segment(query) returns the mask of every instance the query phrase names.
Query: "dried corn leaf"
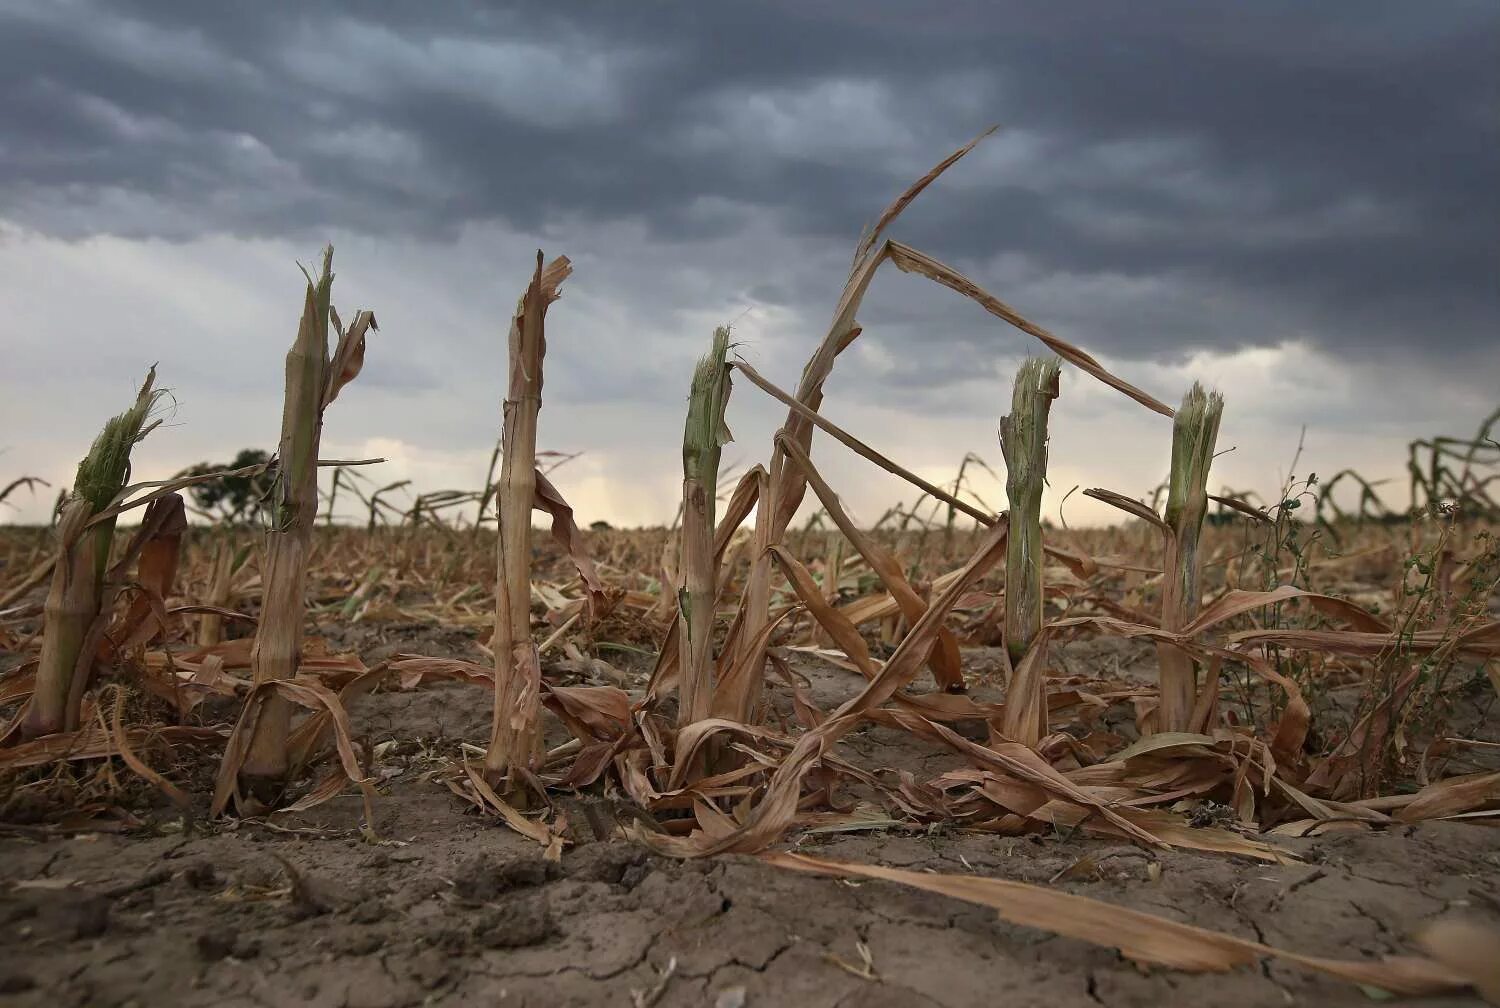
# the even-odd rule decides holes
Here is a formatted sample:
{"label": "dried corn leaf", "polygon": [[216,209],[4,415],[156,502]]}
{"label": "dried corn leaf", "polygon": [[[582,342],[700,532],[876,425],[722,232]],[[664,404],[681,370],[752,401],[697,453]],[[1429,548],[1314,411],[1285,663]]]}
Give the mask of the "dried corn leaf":
{"label": "dried corn leaf", "polygon": [[572,561],[588,594],[590,612],[595,616],[602,615],[609,594],[599,578],[593,561],[588,553],[581,533],[576,524],[573,510],[550,480],[538,468],[535,472],[535,509],[544,511],[552,517],[551,531],[554,539]]}
{"label": "dried corn leaf", "polygon": [[1453,777],[1430,784],[1419,791],[1412,801],[1396,812],[1396,818],[1403,822],[1412,823],[1451,816],[1472,811],[1500,801],[1500,770]]}
{"label": "dried corn leaf", "polygon": [[339,338],[327,371],[328,382],[321,405],[324,410],[332,403],[342,389],[360,373],[364,363],[367,331],[379,329],[373,314],[370,310],[360,310],[346,332],[340,324],[336,310],[330,304],[330,314]]}
{"label": "dried corn leaf", "polygon": [[[858,528],[843,509],[838,497],[817,471],[808,456],[791,439],[782,439],[782,447],[793,465],[797,467],[839,529],[862,556],[896,602],[904,619],[910,624],[919,620],[927,607],[908,582],[894,556],[876,541]],[[965,685],[957,642],[952,633],[945,628],[939,628],[937,643],[928,659],[935,681],[950,692],[962,691]]]}
{"label": "dried corn leaf", "polygon": [[895,241],[888,241],[886,247],[890,260],[902,271],[919,273],[973,300],[990,313],[1039,340],[1064,359],[1155,412],[1170,417],[1175,413],[1170,407],[1111,373],[1091,355],[1022,317],[1019,313],[952,268],[915,249]]}
{"label": "dried corn leaf", "polygon": [[140,527],[125,554],[137,554],[135,586],[138,590],[126,612],[109,632],[120,651],[127,652],[166,632],[169,613],[165,607],[165,599],[172,594],[179,564],[182,536],[187,530],[185,503],[180,495],[174,493],[154,501],[147,509]]}
{"label": "dried corn leaf", "polygon": [[[110,757],[120,754],[118,741],[107,731],[97,726],[91,726],[77,731],[44,736],[22,743],[0,748],[0,769],[41,766],[59,762]],[[130,728],[126,733],[128,744],[133,747],[146,746],[154,738],[173,743],[217,744],[225,740],[225,733],[220,729],[170,725],[157,728]]]}
{"label": "dried corn leaf", "polygon": [[883,211],[872,228],[863,236],[856,249],[854,261],[856,266],[869,255],[886,229],[920,194],[949,168],[970,152],[981,142],[993,134],[999,128],[997,124],[989,127],[965,145],[951,153],[905,190]]}
{"label": "dried corn leaf", "polygon": [[760,854],[761,859],[776,867],[813,874],[860,877],[888,881],[995,909],[1006,921],[1113,948],[1136,962],[1195,972],[1222,972],[1273,957],[1346,981],[1412,996],[1460,990],[1477,980],[1475,975],[1428,957],[1394,956],[1378,960],[1340,960],[1304,955],[1100,901],[1024,883],[969,875],[947,875],[825,860],[797,854]]}
{"label": "dried corn leaf", "polygon": [[886,664],[860,694],[839,707],[818,728],[803,734],[772,776],[762,800],[749,813],[742,827],[727,837],[709,838],[699,835],[682,838],[648,836],[638,829],[628,831],[647,845],[674,856],[693,857],[725,852],[761,850],[777,839],[796,819],[802,782],[828,748],[887,701],[916,675],[935,639],[936,632],[952,606],[974,581],[993,567],[1003,553],[1007,524],[1002,522],[987,530],[975,553],[945,593],[934,601]]}
{"label": "dried corn leaf", "polygon": [[[303,674],[294,679],[272,680],[255,685],[248,696],[240,717],[227,742],[217,778],[211,809],[213,815],[220,815],[233,799],[238,807],[246,807],[238,786],[239,770],[249,752],[256,725],[265,709],[266,701],[273,695],[313,711],[327,713],[345,784],[352,783],[360,787],[365,799],[367,824],[372,816],[371,806],[372,781],[366,777],[360,765],[347,712],[336,695],[321,682]],[[305,798],[299,805],[307,807]],[[327,793],[322,800],[334,796]]]}
{"label": "dried corn leaf", "polygon": [[474,769],[466,759],[460,766],[465,778],[474,791],[467,792],[453,780],[448,781],[449,788],[459,796],[498,816],[515,831],[542,845],[545,859],[554,862],[560,861],[562,846],[566,841],[561,835],[548,828],[546,824],[528,818],[499,796],[485,780],[483,774]]}
{"label": "dried corn leaf", "polygon": [[1477,992],[1491,1004],[1500,1005],[1500,931],[1471,920],[1449,918],[1432,922],[1417,938],[1417,943],[1433,958],[1470,979]]}

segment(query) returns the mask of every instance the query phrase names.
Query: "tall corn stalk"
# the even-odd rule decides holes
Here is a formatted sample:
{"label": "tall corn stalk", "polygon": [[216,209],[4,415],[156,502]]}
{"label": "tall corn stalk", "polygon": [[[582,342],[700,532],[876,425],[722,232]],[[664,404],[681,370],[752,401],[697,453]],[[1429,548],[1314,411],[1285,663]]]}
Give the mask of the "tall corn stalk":
{"label": "tall corn stalk", "polygon": [[54,565],[51,585],[44,607],[44,633],[33,695],[20,731],[25,739],[77,728],[84,681],[91,672],[93,656],[85,651],[90,631],[100,615],[116,519],[112,516],[90,526],[95,516],[109,508],[128,480],[131,449],[157,425],[146,421],[160,393],[154,390],[155,368],[151,368],[132,407],[107,422],[77,470],[72,492],[64,504],[58,526],[59,553]]}
{"label": "tall corn stalk", "polygon": [[[286,357],[284,405],[276,475],[268,510],[270,521],[264,544],[262,612],[250,655],[254,685],[294,678],[299,665],[303,638],[307,560],[318,509],[317,471],[324,410],[362,367],[366,331],[376,327],[372,313],[361,310],[346,332],[331,307],[333,247],[327,246],[317,279],[307,275],[303,310],[297,335]],[[282,788],[288,769],[287,741],[293,705],[278,693],[266,690],[260,711],[248,713],[255,719],[251,742],[237,773],[242,788],[263,799]],[[329,352],[330,316],[340,338],[331,358]]]}
{"label": "tall corn stalk", "polygon": [[[498,513],[496,624],[491,646],[495,663],[495,687],[491,740],[485,759],[485,777],[498,786],[514,766],[526,767],[540,743],[539,720],[541,680],[538,650],[530,632],[531,513],[536,495],[536,444],[546,344],[544,327],[546,310],[560,295],[560,286],[572,270],[568,259],[561,256],[545,267],[539,250],[533,278],[519,302],[509,332],[509,386],[503,409],[501,476],[496,498]],[[512,780],[509,791],[522,793]]]}
{"label": "tall corn stalk", "polygon": [[681,678],[678,721],[680,727],[710,717],[714,689],[711,645],[717,590],[714,543],[717,482],[722,446],[731,439],[724,417],[731,386],[727,361],[729,329],[721,327],[715,330],[711,351],[699,361],[693,377],[683,440],[683,516],[680,542],[679,647]]}
{"label": "tall corn stalk", "polygon": [[[1175,633],[1191,622],[1200,608],[1199,567],[1199,541],[1208,505],[1207,484],[1223,407],[1223,398],[1218,392],[1208,393],[1195,381],[1174,417],[1173,440],[1166,518],[1161,629]],[[1164,642],[1158,645],[1160,684],[1159,731],[1193,731],[1211,712],[1194,713],[1197,700],[1197,675],[1194,661],[1185,651]]]}
{"label": "tall corn stalk", "polygon": [[1010,531],[1006,549],[1004,641],[1015,671],[1008,692],[1003,731],[1006,736],[1027,745],[1035,745],[1045,733],[1046,719],[1042,660],[1023,661],[1041,632],[1043,609],[1043,554],[1040,519],[1041,501],[1047,467],[1047,426],[1051,403],[1059,394],[1060,361],[1056,358],[1028,358],[1022,365],[1015,380],[1011,413],[1000,420],[1001,447],[1007,467],[1006,489],[1010,507]]}

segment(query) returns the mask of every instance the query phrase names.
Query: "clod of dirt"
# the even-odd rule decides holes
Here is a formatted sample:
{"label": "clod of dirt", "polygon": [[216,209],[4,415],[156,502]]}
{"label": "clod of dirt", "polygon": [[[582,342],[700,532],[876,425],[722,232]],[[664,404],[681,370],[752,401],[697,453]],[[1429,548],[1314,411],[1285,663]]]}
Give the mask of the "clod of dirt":
{"label": "clod of dirt", "polygon": [[197,861],[188,865],[181,873],[182,881],[195,890],[205,890],[213,888],[218,884],[218,877],[213,864],[207,861]]}
{"label": "clod of dirt", "polygon": [[990,726],[988,722],[982,719],[965,719],[953,723],[951,727],[960,736],[971,741],[982,743],[987,742],[990,734]]}
{"label": "clod of dirt", "polygon": [[36,983],[33,977],[28,974],[19,972],[0,974],[0,995],[18,994],[35,988]]}
{"label": "clod of dirt", "polygon": [[737,985],[722,990],[717,994],[714,1004],[714,1008],[745,1008],[747,995],[744,985]]}
{"label": "clod of dirt", "polygon": [[331,946],[334,952],[355,955],[367,955],[375,952],[386,944],[386,937],[376,930],[349,931],[337,935],[332,939]]}
{"label": "clod of dirt", "polygon": [[288,911],[295,920],[327,913],[337,908],[340,901],[335,895],[330,885],[305,873],[280,854],[274,851],[270,853],[281,866],[291,890],[290,896],[292,904]]}
{"label": "clod of dirt", "polygon": [[371,924],[379,922],[387,918],[390,914],[389,908],[380,900],[371,898],[364,900],[350,908],[348,915],[351,921],[362,924]]}
{"label": "clod of dirt", "polygon": [[491,949],[518,948],[540,944],[555,933],[555,925],[546,899],[540,896],[531,898],[514,898],[502,904],[485,910],[480,916],[473,929],[473,937],[478,944]]}
{"label": "clod of dirt", "polygon": [[76,940],[95,938],[105,933],[109,925],[109,902],[101,897],[84,900],[58,907],[55,914],[49,914],[44,911],[43,916],[53,916],[54,930],[63,936]]}
{"label": "clod of dirt", "polygon": [[12,926],[36,917],[38,912],[37,903],[19,900],[0,901],[0,927],[8,929]]}
{"label": "clod of dirt", "polygon": [[170,880],[172,874],[170,870],[165,868],[158,868],[148,873],[137,880],[123,884],[107,891],[105,895],[114,899],[123,899],[143,892]]}
{"label": "clod of dirt", "polygon": [[[89,895],[71,899],[54,898],[39,908],[38,922],[35,933],[38,937],[54,937],[69,940],[81,940],[98,937],[108,931],[110,920],[110,901],[102,895]],[[60,897],[59,893],[51,893],[52,897]]]}
{"label": "clod of dirt", "polygon": [[620,883],[626,890],[633,890],[647,878],[652,871],[652,865],[647,861],[625,867],[621,874]]}
{"label": "clod of dirt", "polygon": [[253,958],[258,955],[260,950],[258,942],[229,927],[216,927],[204,931],[198,934],[195,940],[195,948],[200,958],[208,962],[215,962],[230,957],[243,960]]}
{"label": "clod of dirt", "polygon": [[617,843],[592,844],[580,849],[567,858],[564,867],[570,876],[579,880],[623,885],[628,889],[633,889],[651,870],[645,852],[635,845]]}
{"label": "clod of dirt", "polygon": [[538,857],[521,857],[503,858],[482,854],[463,862],[454,878],[454,891],[460,898],[475,902],[487,902],[515,889],[535,887],[557,877],[557,866]]}
{"label": "clod of dirt", "polygon": [[439,955],[428,953],[418,953],[407,962],[406,966],[412,979],[426,990],[433,990],[443,984],[451,974],[451,968]]}

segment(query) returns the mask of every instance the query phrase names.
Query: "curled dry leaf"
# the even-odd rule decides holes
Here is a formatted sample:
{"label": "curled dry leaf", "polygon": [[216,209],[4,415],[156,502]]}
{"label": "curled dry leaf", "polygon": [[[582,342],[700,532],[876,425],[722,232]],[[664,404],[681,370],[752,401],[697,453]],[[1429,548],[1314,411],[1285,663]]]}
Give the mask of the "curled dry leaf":
{"label": "curled dry leaf", "polygon": [[332,403],[344,386],[358,376],[364,365],[367,332],[379,328],[372,311],[360,310],[348,329],[344,330],[338,321],[337,312],[330,307],[330,313],[339,337],[328,368],[328,384],[322,402],[323,409]]}
{"label": "curled dry leaf", "polygon": [[110,738],[115,744],[122,759],[131,770],[161,790],[178,809],[185,811],[191,808],[191,799],[189,795],[143,761],[134,751],[130,743],[129,736],[123,725],[125,690],[116,686],[112,713],[107,729]]}
{"label": "curled dry leaf", "polygon": [[552,517],[552,537],[571,559],[587,592],[590,612],[596,617],[605,611],[610,594],[600,580],[576,523],[573,510],[547,476],[538,469],[535,473],[535,509],[543,511]]}
{"label": "curled dry leaf", "polygon": [[[226,743],[211,807],[213,815],[220,815],[233,802],[238,808],[249,810],[255,808],[241,793],[238,785],[240,768],[250,750],[251,740],[269,698],[274,695],[291,703],[328,716],[328,724],[333,733],[336,753],[342,774],[337,788],[330,790],[326,782],[313,793],[318,797],[311,805],[332,798],[351,782],[359,787],[364,798],[367,824],[372,822],[373,782],[365,776],[359,761],[347,713],[337,696],[322,683],[303,674],[293,679],[265,681],[253,687],[248,695],[240,717]],[[294,806],[300,810],[311,806],[305,798]]]}

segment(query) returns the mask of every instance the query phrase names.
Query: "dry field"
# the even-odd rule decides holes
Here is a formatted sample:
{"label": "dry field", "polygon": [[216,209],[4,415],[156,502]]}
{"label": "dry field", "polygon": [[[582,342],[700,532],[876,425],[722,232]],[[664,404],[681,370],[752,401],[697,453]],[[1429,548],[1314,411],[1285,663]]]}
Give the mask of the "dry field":
{"label": "dry field", "polygon": [[[0,528],[0,991],[15,1005],[937,1005],[1358,1004],[1420,994],[1441,1005],[1500,999],[1500,564],[1491,419],[1475,437],[1414,441],[1409,512],[1353,472],[1297,480],[1263,495],[1209,492],[1222,399],[1195,386],[1169,408],[923,252],[884,237],[886,228],[966,147],[902,194],[861,242],[829,330],[794,391],[779,389],[732,355],[723,329],[691,377],[683,444],[683,505],[670,529],[579,529],[566,502],[566,472],[536,446],[549,307],[571,269],[541,256],[512,319],[502,438],[483,489],[412,494],[363,476],[361,460],[322,460],[319,435],[380,338],[370,311],[343,322],[332,306],[331,251],[309,280],[288,367],[282,437],[274,457],[162,479],[130,473],[129,449],[152,429],[155,373],[88,452],[49,529]],[[947,285],[1055,354],[1025,363],[1000,426],[1007,508],[978,501],[961,471],[943,487],[926,482],[827,419],[822,385],[851,341],[863,293],[884,263]],[[1084,490],[1123,511],[1116,529],[1056,529],[1039,519],[1059,367],[1075,367],[1164,416],[1174,440],[1156,501]],[[845,450],[912,483],[916,502],[863,529],[851,521],[815,459]],[[720,472],[734,397],[764,393],[789,409],[765,462],[737,475]],[[355,498],[367,522],[327,521]],[[1357,509],[1329,490],[1355,487]]]}

